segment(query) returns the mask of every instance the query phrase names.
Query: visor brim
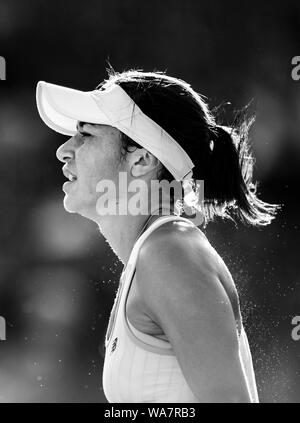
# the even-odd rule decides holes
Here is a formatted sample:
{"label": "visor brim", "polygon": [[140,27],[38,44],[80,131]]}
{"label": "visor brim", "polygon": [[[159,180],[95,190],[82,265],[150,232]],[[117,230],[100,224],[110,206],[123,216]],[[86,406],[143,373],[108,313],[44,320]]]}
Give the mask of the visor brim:
{"label": "visor brim", "polygon": [[78,121],[96,124],[110,125],[111,124],[107,116],[99,109],[92,96],[92,92],[85,92],[49,83],[40,80],[37,85],[36,98],[38,110],[41,118],[48,127],[59,133],[70,136],[75,135]]}

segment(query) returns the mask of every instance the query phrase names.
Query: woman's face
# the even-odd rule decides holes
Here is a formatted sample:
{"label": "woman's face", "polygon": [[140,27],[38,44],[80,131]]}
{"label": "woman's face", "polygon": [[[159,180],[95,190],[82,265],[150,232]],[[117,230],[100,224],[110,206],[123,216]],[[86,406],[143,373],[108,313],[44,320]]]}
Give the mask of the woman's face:
{"label": "woman's face", "polygon": [[119,130],[110,126],[84,123],[79,123],[77,127],[78,132],[65,143],[58,148],[57,153],[57,158],[64,163],[63,170],[66,177],[71,176],[73,180],[67,182],[62,186],[65,193],[64,206],[67,211],[78,213],[93,220],[97,219],[96,205],[99,195],[96,191],[97,183],[103,179],[110,180],[117,184],[119,172],[127,169],[122,169],[125,165],[120,159],[120,153],[122,144]]}

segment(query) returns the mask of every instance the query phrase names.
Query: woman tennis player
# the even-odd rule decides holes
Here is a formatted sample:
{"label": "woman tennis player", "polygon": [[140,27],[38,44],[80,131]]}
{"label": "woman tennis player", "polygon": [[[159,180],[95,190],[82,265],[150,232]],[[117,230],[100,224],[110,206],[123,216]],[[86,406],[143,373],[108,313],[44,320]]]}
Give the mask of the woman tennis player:
{"label": "woman tennis player", "polygon": [[[127,71],[122,73],[110,72],[109,78],[92,91],[84,92],[40,81],[37,88],[37,103],[40,116],[51,129],[71,137],[57,150],[57,157],[64,164],[63,171],[69,181],[64,184],[64,206],[67,211],[79,214],[96,222],[105,238],[124,265],[119,287],[111,314],[105,341],[106,351],[103,375],[104,392],[109,402],[163,403],[200,402],[259,402],[250,351],[241,316],[237,291],[229,271],[221,258],[204,235],[195,216],[203,216],[204,226],[216,217],[240,219],[246,223],[258,226],[270,223],[277,208],[258,199],[251,178],[253,160],[247,144],[247,127],[230,129],[217,125],[204,100],[185,82],[158,72]],[[172,194],[153,200],[154,180],[180,183],[181,201]],[[199,193],[204,182],[204,199]]]}

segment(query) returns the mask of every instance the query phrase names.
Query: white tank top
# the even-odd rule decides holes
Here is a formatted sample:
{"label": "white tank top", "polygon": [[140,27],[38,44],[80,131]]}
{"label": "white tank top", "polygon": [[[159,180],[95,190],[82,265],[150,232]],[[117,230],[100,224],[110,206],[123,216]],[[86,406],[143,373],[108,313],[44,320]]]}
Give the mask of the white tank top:
{"label": "white tank top", "polygon": [[[103,388],[107,400],[112,403],[194,403],[199,402],[187,384],[171,345],[168,341],[141,332],[133,327],[128,320],[126,314],[126,302],[134,273],[139,250],[144,240],[158,227],[167,222],[179,220],[192,224],[190,220],[178,216],[172,215],[161,217],[151,224],[135,243],[131,253],[126,267],[121,276],[119,287],[110,316],[105,342],[106,349],[103,373]],[[246,334],[242,325],[239,337],[239,353],[252,401],[258,403],[258,397],[250,350]]]}

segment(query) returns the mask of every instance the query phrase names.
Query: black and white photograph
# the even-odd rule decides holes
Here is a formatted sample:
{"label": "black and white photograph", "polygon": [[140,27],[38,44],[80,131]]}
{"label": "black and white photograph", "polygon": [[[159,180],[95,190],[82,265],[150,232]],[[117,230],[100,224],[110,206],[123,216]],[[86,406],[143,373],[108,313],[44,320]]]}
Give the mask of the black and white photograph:
{"label": "black and white photograph", "polygon": [[[101,404],[102,417],[125,420],[168,418],[199,420],[199,403],[226,404],[300,403],[300,259],[299,255],[300,113],[300,2],[295,0],[280,1],[124,0],[51,1],[39,0],[0,0],[0,403]],[[139,404],[158,404],[150,407],[139,408]]]}

